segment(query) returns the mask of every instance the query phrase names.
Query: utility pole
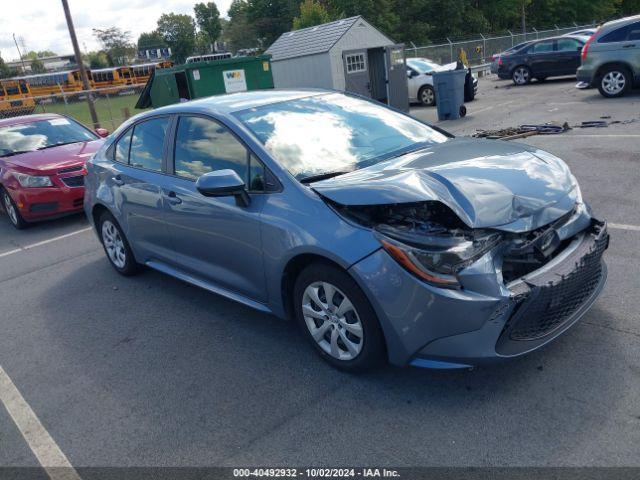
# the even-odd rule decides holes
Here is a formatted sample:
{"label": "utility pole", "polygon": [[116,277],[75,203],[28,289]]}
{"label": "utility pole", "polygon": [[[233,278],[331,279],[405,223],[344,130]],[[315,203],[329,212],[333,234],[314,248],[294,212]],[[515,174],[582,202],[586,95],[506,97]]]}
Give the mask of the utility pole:
{"label": "utility pole", "polygon": [[72,19],[67,0],[62,0],[63,7],[74,51],[76,62],[78,65],[83,86],[83,88],[86,92],[87,101],[94,129],[99,127],[99,123],[94,104],[86,69],[83,62]]}
{"label": "utility pole", "polygon": [[23,75],[26,75],[26,69],[24,60],[21,52],[19,48],[18,43],[15,36],[15,32],[13,35],[13,39],[16,46],[16,48],[18,52],[20,60],[22,64],[23,71]]}
{"label": "utility pole", "polygon": [[522,32],[524,36],[525,34],[525,41],[526,39],[526,10],[525,5],[526,1],[522,0],[521,11]]}

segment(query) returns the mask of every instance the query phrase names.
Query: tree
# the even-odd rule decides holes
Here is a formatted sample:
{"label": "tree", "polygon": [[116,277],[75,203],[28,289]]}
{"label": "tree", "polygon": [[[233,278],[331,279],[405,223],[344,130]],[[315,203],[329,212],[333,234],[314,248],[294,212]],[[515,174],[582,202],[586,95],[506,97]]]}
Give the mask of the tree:
{"label": "tree", "polygon": [[17,75],[17,70],[12,68],[7,65],[6,64],[2,58],[1,56],[0,58],[0,78],[9,78]]}
{"label": "tree", "polygon": [[259,44],[265,48],[271,45],[281,34],[291,30],[293,19],[298,12],[299,0],[248,0],[247,5],[247,19],[255,28]]}
{"label": "tree", "polygon": [[193,18],[190,15],[169,13],[161,16],[157,23],[157,30],[172,51],[172,59],[177,63],[184,63],[187,57],[193,53],[196,39],[195,23]]}
{"label": "tree", "polygon": [[24,55],[24,59],[28,59],[33,60],[39,58],[49,57],[52,56],[56,56],[56,53],[52,51],[46,50],[42,51],[30,51],[26,54]]}
{"label": "tree", "polygon": [[258,35],[254,24],[249,21],[248,16],[248,3],[244,0],[233,0],[228,11],[229,20],[224,26],[222,34],[222,38],[227,44],[231,51],[236,52],[241,49],[255,48],[259,46]]}
{"label": "tree", "polygon": [[32,74],[33,73],[43,73],[46,71],[45,67],[43,63],[40,59],[36,58],[31,60],[31,64],[30,65]]}
{"label": "tree", "polygon": [[315,0],[305,0],[300,5],[300,16],[293,18],[293,29],[296,30],[326,23],[331,20],[326,8]]}
{"label": "tree", "polygon": [[117,27],[110,27],[105,29],[93,29],[94,35],[101,43],[111,66],[123,65],[128,62],[128,57],[135,55],[135,48],[131,41],[131,33],[128,31],[124,31]]}
{"label": "tree", "polygon": [[194,7],[194,11],[197,25],[202,35],[204,40],[208,40],[209,45],[213,46],[218,39],[221,33],[221,29],[220,14],[214,2],[209,2],[207,3],[197,3]]}
{"label": "tree", "polygon": [[143,50],[149,48],[157,48],[166,47],[167,45],[162,36],[158,31],[155,30],[151,32],[145,32],[141,33],[137,40],[137,44],[138,50]]}
{"label": "tree", "polygon": [[[396,11],[406,3],[414,3],[411,0],[329,0],[328,1],[330,15],[335,18],[361,15],[374,26],[390,37],[395,39],[399,24],[406,31],[405,24],[402,24]],[[429,17],[422,17],[421,21],[430,23]],[[428,0],[423,0],[418,4],[428,3]],[[407,21],[412,17],[408,17],[403,20]]]}
{"label": "tree", "polygon": [[95,69],[104,68],[109,66],[109,59],[104,51],[93,51],[85,54],[85,58],[89,61],[90,67],[91,69]]}

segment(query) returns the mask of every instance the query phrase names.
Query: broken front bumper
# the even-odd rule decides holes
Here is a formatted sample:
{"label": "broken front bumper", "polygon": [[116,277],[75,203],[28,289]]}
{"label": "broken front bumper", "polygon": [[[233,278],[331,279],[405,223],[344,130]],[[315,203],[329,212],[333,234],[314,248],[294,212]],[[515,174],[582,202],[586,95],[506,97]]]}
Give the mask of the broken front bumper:
{"label": "broken front bumper", "polygon": [[378,314],[386,338],[390,362],[399,365],[409,364],[434,368],[460,368],[520,356],[542,347],[557,338],[577,322],[596,300],[606,281],[607,271],[602,256],[608,245],[609,237],[604,223],[593,220],[589,228],[575,236],[563,252],[541,268],[491,293],[491,286],[500,276],[489,268],[475,274],[471,284],[477,286],[478,293],[470,289],[452,290],[439,289],[421,282],[403,269],[383,251],[377,252],[352,267],[352,272],[367,293]]}

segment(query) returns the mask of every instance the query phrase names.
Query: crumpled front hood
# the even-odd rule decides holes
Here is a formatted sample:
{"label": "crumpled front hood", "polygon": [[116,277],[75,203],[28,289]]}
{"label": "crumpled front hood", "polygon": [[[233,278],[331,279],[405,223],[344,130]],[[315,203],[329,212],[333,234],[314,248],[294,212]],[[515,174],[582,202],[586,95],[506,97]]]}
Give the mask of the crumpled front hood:
{"label": "crumpled front hood", "polygon": [[527,231],[549,223],[569,211],[581,200],[579,188],[573,176],[563,161],[548,153],[526,145],[501,141],[457,138],[430,147],[334,178],[313,183],[311,187],[319,194],[339,204],[353,206],[404,203],[426,201],[439,201],[450,207],[470,228],[496,228],[507,231]]}

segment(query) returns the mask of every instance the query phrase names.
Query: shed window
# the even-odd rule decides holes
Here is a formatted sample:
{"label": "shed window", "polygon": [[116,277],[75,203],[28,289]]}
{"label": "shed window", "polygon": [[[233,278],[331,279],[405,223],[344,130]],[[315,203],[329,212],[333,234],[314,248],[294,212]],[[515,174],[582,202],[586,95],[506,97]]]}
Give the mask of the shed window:
{"label": "shed window", "polygon": [[346,59],[347,73],[353,73],[362,72],[366,71],[366,65],[365,60],[364,53],[359,53],[357,54],[352,54],[346,55]]}

